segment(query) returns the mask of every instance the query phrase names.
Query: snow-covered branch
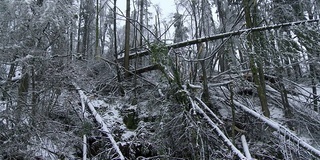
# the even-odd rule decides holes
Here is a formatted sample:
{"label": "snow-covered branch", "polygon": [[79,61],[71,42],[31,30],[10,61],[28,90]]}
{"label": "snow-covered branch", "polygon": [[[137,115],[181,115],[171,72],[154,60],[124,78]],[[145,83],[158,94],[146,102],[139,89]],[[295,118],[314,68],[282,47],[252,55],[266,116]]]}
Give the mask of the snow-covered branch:
{"label": "snow-covered branch", "polygon": [[211,87],[215,87],[224,86],[229,84],[233,82],[234,81],[224,81],[226,82],[216,83],[210,84],[207,86]]}
{"label": "snow-covered branch", "polygon": [[119,157],[120,160],[124,160],[125,159],[121,151],[118,146],[116,141],[114,139],[110,131],[107,127],[107,126],[103,120],[103,119],[100,115],[95,109],[94,106],[90,100],[84,93],[76,83],[73,83],[73,84],[76,88],[77,89],[79,94],[80,94],[81,99],[83,99],[87,104],[90,110],[98,123],[100,124],[102,132],[106,134],[111,142],[113,146],[113,147],[116,151],[118,153]]}
{"label": "snow-covered branch", "polygon": [[210,118],[196,103],[191,103],[193,104],[193,108],[195,108],[197,112],[203,116],[203,117],[208,123],[216,132],[218,135],[218,136],[222,138],[224,143],[230,148],[233,152],[234,153],[242,160],[246,160],[246,158],[232,143],[228,138],[219,128]]}
{"label": "snow-covered branch", "polygon": [[[85,100],[83,96],[84,95],[80,88],[74,83],[74,86],[76,86],[76,88],[80,96],[81,103],[82,109],[82,114],[84,118],[85,115]],[[83,152],[82,150],[83,156],[82,154],[83,160],[86,160],[87,156],[87,138],[85,134],[83,136],[83,149],[82,147]]]}
{"label": "snow-covered branch", "polygon": [[[319,21],[320,19],[315,19],[313,20],[308,20],[292,22],[285,23],[259,27],[251,28],[235,31],[223,33],[201,38],[189,40],[181,42],[168,45],[166,47],[169,49],[174,48],[172,49],[184,47],[191,45],[197,44],[210,41],[221,39],[234,36],[243,34],[244,33],[255,32],[273,29],[275,29],[297,25],[308,23],[320,22]],[[129,57],[130,59],[136,57],[141,57],[150,54],[150,50],[143,50],[145,51],[141,51],[130,54]],[[118,59],[119,61],[123,61],[124,57],[125,56],[119,56]]]}
{"label": "snow-covered branch", "polygon": [[200,98],[196,97],[195,100],[203,107],[217,120],[220,124],[224,124],[218,117],[214,112],[213,114],[213,112]]}
{"label": "snow-covered branch", "polygon": [[289,137],[289,140],[295,143],[300,146],[309,151],[313,154],[318,157],[320,157],[320,151],[309,144],[302,140],[293,133],[290,130],[283,126],[262,115],[252,110],[241,104],[241,103],[234,100],[234,104],[239,107],[246,112],[251,115],[259,119],[264,122],[269,126],[274,129],[280,132],[281,134],[286,136]]}
{"label": "snow-covered branch", "polygon": [[246,139],[244,135],[241,135],[241,140],[243,147],[244,152],[246,157],[247,157],[248,160],[251,160],[252,159],[249,149]]}

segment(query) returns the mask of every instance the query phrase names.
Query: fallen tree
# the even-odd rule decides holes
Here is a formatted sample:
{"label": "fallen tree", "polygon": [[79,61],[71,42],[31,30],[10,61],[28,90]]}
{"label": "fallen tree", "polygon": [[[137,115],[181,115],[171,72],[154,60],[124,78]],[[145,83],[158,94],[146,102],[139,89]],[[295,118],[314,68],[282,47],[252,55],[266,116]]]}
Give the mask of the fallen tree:
{"label": "fallen tree", "polygon": [[[199,114],[203,116],[203,117],[214,130],[223,141],[232,151],[235,154],[242,160],[246,160],[247,158],[242,154],[240,150],[238,150],[225,134],[220,129],[217,124],[215,124],[207,114],[199,107],[197,103],[195,103],[190,97],[189,100],[191,102],[192,106]],[[205,104],[200,98],[196,98],[196,101],[201,105],[207,110],[208,108]],[[212,111],[208,112],[216,119],[217,119],[219,123],[223,123],[222,122]]]}
{"label": "fallen tree", "polygon": [[239,102],[234,100],[233,103],[247,113],[256,118],[264,122],[269,126],[275,130],[276,130],[281,134],[289,138],[287,139],[302,147],[314,155],[318,157],[320,157],[320,151],[304,141],[297,136],[291,131],[285,127],[258,113],[250,109]]}
{"label": "fallen tree", "polygon": [[[285,27],[289,27],[291,26],[309,23],[319,22],[320,20],[320,19],[315,19],[313,20],[308,20],[292,22],[285,23],[259,27],[251,28],[235,31],[218,34],[207,37],[204,37],[176,43],[168,45],[166,45],[166,47],[169,51],[172,47],[172,49],[184,47],[191,45],[197,44],[210,41],[221,39],[230,37],[243,34],[243,33],[247,33],[254,32],[263,31],[273,29],[277,29]],[[129,55],[129,59],[131,59],[146,56],[144,55],[149,55],[151,51],[149,50],[142,50],[144,51],[135,52]],[[118,57],[119,62],[124,60],[124,55]]]}
{"label": "fallen tree", "polygon": [[125,159],[121,151],[118,146],[116,141],[114,139],[110,131],[100,115],[95,109],[94,106],[90,100],[84,93],[76,83],[73,83],[73,84],[77,90],[80,96],[81,100],[83,100],[88,106],[92,114],[101,127],[101,131],[105,134],[106,134],[109,139],[111,142],[113,147],[117,153],[120,160],[124,160]]}

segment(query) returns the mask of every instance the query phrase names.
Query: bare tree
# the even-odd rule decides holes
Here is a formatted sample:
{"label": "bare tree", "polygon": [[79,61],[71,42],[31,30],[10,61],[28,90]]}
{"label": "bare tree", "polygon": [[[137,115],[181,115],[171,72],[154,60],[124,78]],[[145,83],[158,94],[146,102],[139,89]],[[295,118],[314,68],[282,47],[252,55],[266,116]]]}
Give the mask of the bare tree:
{"label": "bare tree", "polygon": [[[260,100],[261,105],[263,114],[267,117],[270,117],[270,113],[267,102],[266,91],[265,81],[264,74],[263,65],[261,59],[261,52],[257,49],[258,45],[256,40],[254,39],[259,38],[259,35],[255,33],[248,35],[249,48],[254,48],[249,50],[251,51],[249,52],[254,52],[250,55],[250,59],[249,61],[250,67],[254,81],[257,86],[258,93]],[[245,14],[246,25],[248,28],[252,28],[257,26],[258,20],[258,16],[257,3],[254,3],[248,0],[244,0],[243,3],[244,10]],[[250,5],[251,7],[252,5],[252,11],[251,9]]]}
{"label": "bare tree", "polygon": [[124,66],[126,74],[127,77],[129,74],[129,60],[130,44],[130,40],[129,42],[130,38],[130,0],[127,0],[126,3],[126,19],[125,36],[125,51]]}

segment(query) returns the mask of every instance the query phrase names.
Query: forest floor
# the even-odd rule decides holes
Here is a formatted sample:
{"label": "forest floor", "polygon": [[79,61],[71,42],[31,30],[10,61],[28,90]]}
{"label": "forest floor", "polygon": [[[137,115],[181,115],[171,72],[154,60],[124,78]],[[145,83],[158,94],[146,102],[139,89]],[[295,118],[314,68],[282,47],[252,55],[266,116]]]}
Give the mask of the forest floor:
{"label": "forest floor", "polygon": [[[253,83],[236,75],[221,75],[208,78],[208,82],[210,97],[210,104],[206,105],[201,101],[202,91],[202,85],[200,81],[190,84],[183,78],[182,89],[173,84],[169,84],[158,70],[124,79],[119,83],[111,66],[104,63],[83,65],[83,63],[74,63],[69,65],[64,74],[69,75],[67,80],[63,81],[56,98],[53,99],[52,106],[40,112],[38,126],[31,126],[38,129],[28,129],[29,123],[19,126],[15,129],[8,127],[3,123],[6,132],[1,132],[0,137],[11,137],[7,140],[0,141],[4,145],[12,150],[0,148],[4,153],[15,152],[16,142],[20,143],[29,153],[18,153],[44,159],[80,159],[83,155],[83,142],[82,137],[86,134],[87,157],[93,159],[121,159],[120,153],[127,159],[237,159],[234,157],[252,157],[256,159],[316,159],[320,157],[320,123],[320,115],[314,109],[311,85],[300,83],[295,83],[287,79],[284,84],[288,92],[288,99],[290,106],[290,116],[286,116],[277,83],[267,82],[267,99],[271,117],[267,118],[262,115],[259,98]],[[0,102],[0,114],[5,113],[6,109],[5,102]],[[83,95],[79,94],[80,89],[86,97],[84,106],[82,106]],[[30,134],[16,137],[12,136],[20,134],[16,130]],[[19,141],[23,138],[28,139],[28,146]],[[90,109],[90,105],[94,107],[95,113]],[[98,114],[103,122],[99,122]],[[232,82],[233,89],[229,90]],[[77,84],[79,88],[73,85]]]}
{"label": "forest floor", "polygon": [[[132,77],[122,82],[120,86],[115,77],[107,77],[102,72],[92,77],[89,83],[82,83],[87,81],[83,81],[87,76],[76,78],[81,86],[86,92],[98,112],[103,118],[115,139],[118,142],[123,155],[129,159],[143,158],[167,158],[171,157],[182,158],[190,158],[190,155],[197,153],[196,156],[191,156],[192,159],[202,156],[209,158],[216,157],[231,159],[234,155],[230,152],[225,151],[225,145],[218,147],[218,151],[208,151],[215,147],[209,146],[204,146],[199,150],[193,147],[201,144],[195,141],[202,139],[202,145],[223,144],[223,140],[218,142],[219,136],[210,129],[205,129],[207,126],[201,118],[197,116],[190,118],[194,113],[190,110],[186,110],[187,107],[182,105],[171,97],[171,86],[167,85],[159,75],[156,70],[145,75],[139,75],[151,82],[147,83],[138,77],[136,80]],[[232,114],[232,109],[228,100],[230,100],[230,91],[226,85],[215,85],[230,80],[234,82],[234,100],[239,102],[256,112],[262,114],[258,97],[252,83],[239,78],[235,79],[227,79],[216,77],[209,80],[210,92],[212,104],[212,110],[225,125],[219,125],[226,135],[241,149],[240,135],[246,135],[252,156],[258,159],[286,159],[308,157],[308,151],[299,149],[299,144],[294,144],[287,139],[285,135],[281,135],[279,131],[269,129],[265,122],[255,118],[243,112],[240,108],[236,108],[235,126],[236,130],[232,130],[233,119]],[[319,149],[317,138],[320,136],[316,131],[320,128],[315,123],[307,124],[315,117],[319,118],[319,114],[313,111],[311,105],[311,87],[302,84],[294,85],[287,83],[286,87],[290,89],[288,96],[292,107],[293,117],[285,117],[284,110],[281,103],[281,97],[276,88],[276,84],[267,83],[267,92],[269,108],[271,113],[271,119],[276,123],[285,127],[302,140],[313,145]],[[194,97],[201,96],[201,91],[196,91],[192,93]],[[209,140],[208,137],[215,137],[216,141]],[[91,73],[80,73],[74,75],[82,75]],[[244,89],[251,92],[243,93]],[[194,137],[194,132],[199,135]],[[99,155],[95,155],[96,158],[99,159]],[[81,68],[77,71],[84,71]],[[201,83],[194,84],[201,86]],[[204,155],[209,153],[212,155]],[[189,145],[188,147],[182,145]]]}

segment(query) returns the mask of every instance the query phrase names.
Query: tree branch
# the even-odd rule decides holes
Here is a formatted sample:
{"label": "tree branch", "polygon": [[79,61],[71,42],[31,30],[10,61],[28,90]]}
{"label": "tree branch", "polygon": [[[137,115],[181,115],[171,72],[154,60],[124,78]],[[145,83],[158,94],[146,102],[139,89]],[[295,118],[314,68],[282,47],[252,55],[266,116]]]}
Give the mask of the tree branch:
{"label": "tree branch", "polygon": [[111,142],[113,147],[116,151],[118,153],[119,157],[120,160],[125,160],[125,159],[121,151],[118,146],[116,141],[114,139],[110,131],[107,127],[107,126],[104,122],[102,117],[98,114],[93,105],[89,99],[80,88],[76,83],[73,83],[73,84],[78,91],[78,92],[83,99],[87,104],[92,113],[92,114],[95,118],[97,122],[101,125],[101,128],[102,132],[106,134]]}
{"label": "tree branch", "polygon": [[[250,28],[236,31],[229,32],[213,35],[214,36],[204,37],[200,38],[186,41],[172,44],[165,46],[169,49],[174,48],[172,49],[179,48],[195,44],[197,44],[210,41],[221,39],[233,36],[240,35],[244,33],[256,32],[261,31],[273,29],[278,29],[284,27],[288,27],[296,25],[304,24],[308,23],[319,22],[320,20],[320,19],[316,19],[312,20],[308,20],[291,22],[266,26]],[[136,52],[129,55],[129,59],[145,56],[150,54],[150,50],[143,50],[145,51]],[[119,56],[119,61],[123,61],[124,57],[123,56]]]}
{"label": "tree branch", "polygon": [[234,100],[234,104],[239,107],[246,112],[251,115],[259,119],[264,122],[269,126],[274,129],[278,131],[283,135],[289,137],[288,140],[289,140],[295,143],[300,146],[309,151],[313,154],[318,157],[320,157],[320,151],[309,144],[305,142],[293,133],[290,130],[283,126],[262,115],[250,109],[238,102]]}
{"label": "tree branch", "polygon": [[[231,149],[233,153],[234,153],[242,160],[246,160],[246,158],[232,143],[229,139],[219,128],[210,118],[196,103],[192,102],[193,106],[193,108],[195,108],[197,112],[203,116],[203,117],[208,123],[215,131],[218,135],[218,136],[222,138],[224,143]],[[201,102],[203,103],[202,100]]]}

